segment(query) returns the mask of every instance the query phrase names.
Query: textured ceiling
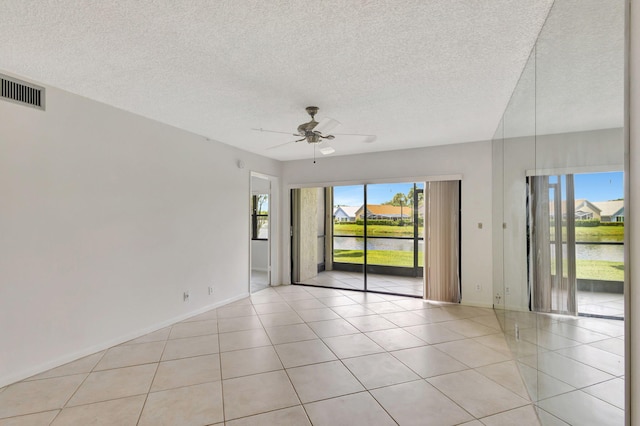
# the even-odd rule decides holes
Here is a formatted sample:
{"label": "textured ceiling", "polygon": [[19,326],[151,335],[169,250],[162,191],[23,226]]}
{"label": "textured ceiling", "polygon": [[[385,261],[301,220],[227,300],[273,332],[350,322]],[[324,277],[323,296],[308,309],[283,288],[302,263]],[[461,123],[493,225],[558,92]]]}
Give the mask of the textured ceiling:
{"label": "textured ceiling", "polygon": [[266,147],[296,139],[289,135],[254,132],[251,127],[291,132],[308,119],[303,107],[319,105],[318,120],[328,116],[343,123],[335,132],[377,135],[374,143],[363,143],[363,138],[350,136],[337,137],[332,143],[338,155],[491,139],[549,10],[553,0],[327,0],[320,1],[208,0],[120,0],[116,1],[62,0],[2,0],[0,18],[0,70],[48,84],[238,147],[282,160],[312,157],[314,149],[304,142],[266,151]]}

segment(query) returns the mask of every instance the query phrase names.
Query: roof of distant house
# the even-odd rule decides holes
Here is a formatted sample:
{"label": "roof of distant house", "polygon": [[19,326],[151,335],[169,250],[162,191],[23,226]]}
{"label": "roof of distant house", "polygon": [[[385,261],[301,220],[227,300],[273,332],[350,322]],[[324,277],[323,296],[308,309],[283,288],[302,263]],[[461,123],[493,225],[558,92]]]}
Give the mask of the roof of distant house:
{"label": "roof of distant house", "polygon": [[377,205],[367,204],[367,210],[371,215],[388,216],[395,216],[400,217],[401,214],[406,217],[407,216],[411,216],[412,212],[412,208],[407,206],[399,207],[401,206],[385,205]]}
{"label": "roof of distant house", "polygon": [[[579,199],[575,200],[575,210],[581,209],[585,206],[588,206],[593,209],[598,211],[601,217],[604,216],[608,216],[623,215],[624,211],[624,200],[601,201],[591,202],[585,199]],[[554,201],[549,201],[549,208],[552,215],[554,211]],[[566,212],[566,201],[563,201],[561,206],[563,214]]]}
{"label": "roof of distant house", "polygon": [[[601,208],[594,203],[591,202],[586,199],[576,199],[574,205],[576,209],[583,208],[585,204],[595,210],[601,211]],[[561,201],[561,210],[563,214],[566,213],[566,200]],[[554,212],[554,202],[550,200],[549,205],[550,212],[553,214]]]}
{"label": "roof of distant house", "polygon": [[361,207],[353,206],[337,206],[334,210],[334,215],[336,214],[338,209],[341,209],[347,216],[351,217],[355,217],[356,213],[360,208]]}
{"label": "roof of distant house", "polygon": [[624,200],[615,200],[613,201],[605,201],[593,202],[592,204],[596,205],[601,211],[601,216],[613,216],[619,213],[624,207]]}

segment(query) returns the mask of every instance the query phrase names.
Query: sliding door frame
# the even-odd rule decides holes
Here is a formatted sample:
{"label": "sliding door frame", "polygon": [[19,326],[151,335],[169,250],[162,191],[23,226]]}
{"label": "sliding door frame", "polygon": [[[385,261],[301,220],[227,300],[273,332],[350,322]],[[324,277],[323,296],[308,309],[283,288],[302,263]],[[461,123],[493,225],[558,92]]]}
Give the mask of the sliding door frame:
{"label": "sliding door frame", "polygon": [[[364,205],[367,205],[367,196],[366,185],[373,184],[414,183],[421,182],[426,186],[429,182],[448,181],[458,181],[460,186],[459,200],[458,243],[458,256],[459,286],[462,281],[462,248],[461,244],[462,236],[461,232],[462,222],[461,218],[462,210],[461,200],[462,196],[462,175],[456,174],[452,175],[444,175],[398,178],[346,181],[341,181],[317,183],[293,184],[287,185],[290,219],[287,231],[290,237],[284,240],[289,242],[289,249],[290,257],[289,268],[290,284],[321,288],[334,288],[316,284],[296,283],[294,279],[294,249],[294,201],[293,190],[305,188],[320,188],[363,185],[364,189]],[[367,283],[367,252],[366,248],[367,238],[367,220],[365,220],[363,230],[364,249],[363,260],[363,278],[364,282],[363,289],[342,289],[353,291],[409,297],[423,299],[426,294],[426,258],[423,275],[423,292],[422,296],[375,290],[369,289]],[[424,235],[426,256],[427,235]],[[414,258],[418,255],[414,249]],[[416,193],[414,204],[418,198]],[[414,216],[418,210],[414,208]],[[425,233],[427,232],[425,224]]]}

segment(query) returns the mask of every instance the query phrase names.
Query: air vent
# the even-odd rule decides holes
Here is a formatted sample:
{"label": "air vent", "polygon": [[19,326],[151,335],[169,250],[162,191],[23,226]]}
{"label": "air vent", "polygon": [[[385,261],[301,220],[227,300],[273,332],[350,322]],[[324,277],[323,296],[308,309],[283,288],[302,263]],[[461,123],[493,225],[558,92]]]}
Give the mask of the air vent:
{"label": "air vent", "polygon": [[45,110],[44,96],[45,92],[44,88],[10,77],[0,74],[0,98],[5,100],[42,110]]}

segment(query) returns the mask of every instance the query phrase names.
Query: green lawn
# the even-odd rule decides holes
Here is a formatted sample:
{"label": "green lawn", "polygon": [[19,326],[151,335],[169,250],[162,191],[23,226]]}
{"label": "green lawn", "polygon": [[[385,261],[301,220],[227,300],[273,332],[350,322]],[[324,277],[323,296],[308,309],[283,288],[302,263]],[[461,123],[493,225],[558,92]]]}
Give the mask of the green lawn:
{"label": "green lawn", "polygon": [[[402,226],[380,225],[367,225],[367,236],[373,237],[374,236],[410,237],[413,236],[414,229],[412,225]],[[343,235],[364,236],[364,226],[351,223],[336,223],[334,226],[334,235]],[[420,226],[418,230],[419,236],[423,236],[424,228]]]}
{"label": "green lawn", "polygon": [[[600,226],[596,227],[575,227],[576,241],[581,242],[622,242],[624,238],[624,226]],[[563,240],[566,241],[566,228],[563,228]],[[550,234],[553,239],[554,231],[554,227],[551,227]]]}
{"label": "green lawn", "polygon": [[[373,250],[367,251],[367,262],[371,265],[397,266],[402,267],[413,267],[413,252],[407,251]],[[334,262],[363,264],[364,260],[364,255],[362,250],[334,250]],[[418,254],[418,266],[423,266],[424,260],[424,253],[420,251]]]}
{"label": "green lawn", "polygon": [[[576,260],[576,275],[578,279],[587,279],[613,281],[624,281],[624,263],[620,262],[599,260]],[[553,275],[555,272],[555,263],[553,260],[550,265],[550,269]],[[567,259],[563,259],[563,263],[565,272],[567,269]]]}
{"label": "green lawn", "polygon": [[588,279],[614,281],[624,281],[624,262],[619,262],[596,260],[576,260],[576,274],[578,279]]}

